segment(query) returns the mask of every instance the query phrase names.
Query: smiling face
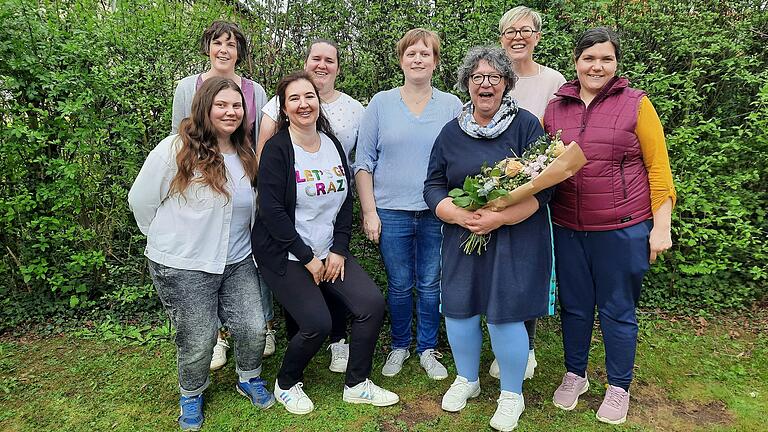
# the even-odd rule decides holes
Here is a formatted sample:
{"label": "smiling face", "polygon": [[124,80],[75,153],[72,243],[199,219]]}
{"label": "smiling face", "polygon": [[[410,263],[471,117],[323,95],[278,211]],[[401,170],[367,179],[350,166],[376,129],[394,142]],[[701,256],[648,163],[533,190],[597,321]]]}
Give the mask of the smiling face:
{"label": "smiling face", "polygon": [[406,82],[420,83],[425,81],[430,82],[436,66],[435,54],[431,44],[427,45],[424,41],[420,40],[414,44],[407,47],[403,52],[400,62],[401,69],[403,70]]}
{"label": "smiling face", "polygon": [[242,121],[244,112],[242,96],[237,91],[230,88],[225,88],[215,95],[209,114],[211,124],[219,139],[229,139],[229,137],[240,125]]}
{"label": "smiling face", "polygon": [[334,89],[336,79],[339,71],[338,58],[338,53],[335,47],[326,43],[320,42],[312,45],[310,52],[305,63],[304,70],[310,74],[315,84],[321,92]]}
{"label": "smiling face", "polygon": [[290,125],[303,128],[309,127],[315,128],[319,113],[319,98],[311,82],[305,79],[299,79],[288,84],[285,91],[285,103],[284,112],[289,121]]}
{"label": "smiling face", "polygon": [[598,43],[584,50],[575,62],[575,66],[579,82],[582,90],[594,95],[598,93],[606,84],[609,80],[615,76],[618,64],[614,46],[610,41]]}
{"label": "smiling face", "polygon": [[[482,59],[470,76],[468,84],[468,88],[472,104],[474,105],[474,119],[482,126],[487,125],[499,109],[504,93],[506,86],[506,81],[499,72],[486,61]],[[475,84],[473,78],[479,75],[490,75],[483,78],[481,84]],[[491,76],[497,76],[501,77],[500,82],[495,85],[491,85]]]}
{"label": "smiling face", "polygon": [[209,57],[212,69],[219,71],[220,73],[229,74],[233,73],[238,60],[237,40],[231,33],[225,33],[216,38],[212,39],[209,46]]}
{"label": "smiling face", "polygon": [[532,17],[524,17],[505,28],[500,37],[500,42],[510,59],[514,62],[532,59],[534,50],[540,40],[541,32],[534,32],[529,38],[524,38],[521,32],[517,32],[514,30],[536,30],[533,21]]}

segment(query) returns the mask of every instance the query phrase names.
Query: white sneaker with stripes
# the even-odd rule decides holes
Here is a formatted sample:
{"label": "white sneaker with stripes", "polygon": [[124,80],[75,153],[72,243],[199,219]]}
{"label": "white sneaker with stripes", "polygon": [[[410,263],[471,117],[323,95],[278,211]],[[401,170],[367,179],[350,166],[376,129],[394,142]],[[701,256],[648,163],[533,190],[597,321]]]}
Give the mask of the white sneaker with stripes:
{"label": "white sneaker with stripes", "polygon": [[348,403],[369,404],[380,407],[393,405],[399,402],[399,396],[392,392],[382,388],[373,383],[370,379],[368,379],[350,388],[345,386],[343,393],[343,400]]}
{"label": "white sneaker with stripes", "polygon": [[303,383],[299,382],[286,391],[280,388],[276,379],[274,390],[274,395],[277,401],[281,403],[286,409],[290,413],[301,415],[310,413],[314,409],[314,405],[310,398],[303,392]]}

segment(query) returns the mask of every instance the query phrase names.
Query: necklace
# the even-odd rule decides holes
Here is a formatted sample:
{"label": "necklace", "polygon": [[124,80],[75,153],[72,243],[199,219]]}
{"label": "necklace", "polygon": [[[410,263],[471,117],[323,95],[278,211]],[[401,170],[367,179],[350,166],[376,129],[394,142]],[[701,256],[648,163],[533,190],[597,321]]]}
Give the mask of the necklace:
{"label": "necklace", "polygon": [[320,135],[316,132],[307,139],[305,134],[305,136],[301,136],[293,131],[289,129],[289,133],[291,138],[291,142],[301,148],[305,151],[309,153],[314,153],[319,151],[320,145]]}
{"label": "necklace", "polygon": [[430,86],[430,91],[423,96],[415,100],[408,100],[412,97],[410,94],[407,95],[404,89],[404,87],[400,87],[400,92],[401,98],[408,106],[412,105],[417,106],[423,103],[429,99],[432,95],[432,89]]}

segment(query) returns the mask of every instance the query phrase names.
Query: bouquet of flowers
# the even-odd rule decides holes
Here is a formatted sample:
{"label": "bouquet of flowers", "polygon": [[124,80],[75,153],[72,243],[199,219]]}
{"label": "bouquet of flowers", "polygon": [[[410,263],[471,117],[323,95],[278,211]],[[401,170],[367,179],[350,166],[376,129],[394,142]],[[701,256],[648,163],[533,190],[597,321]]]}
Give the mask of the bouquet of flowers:
{"label": "bouquet of flowers", "polygon": [[[449,192],[453,204],[471,211],[483,208],[495,211],[500,211],[529,197],[542,190],[555,185],[570,177],[588,162],[580,148],[575,141],[566,146],[560,138],[560,131],[553,137],[543,135],[520,156],[514,155],[497,162],[491,166],[483,164],[478,175],[466,177],[462,188],[455,188]],[[462,244],[465,254],[476,253],[480,254],[484,251],[490,238],[490,234],[482,235],[471,233]]]}

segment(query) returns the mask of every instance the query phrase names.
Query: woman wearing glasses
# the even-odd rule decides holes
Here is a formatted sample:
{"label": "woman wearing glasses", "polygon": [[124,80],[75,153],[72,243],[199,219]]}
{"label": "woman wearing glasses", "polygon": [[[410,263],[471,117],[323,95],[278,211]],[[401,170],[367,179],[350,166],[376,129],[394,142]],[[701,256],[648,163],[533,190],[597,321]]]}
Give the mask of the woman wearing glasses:
{"label": "woman wearing glasses", "polygon": [[512,62],[514,71],[518,79],[516,86],[509,94],[518,101],[519,106],[531,112],[541,120],[548,102],[566,80],[560,72],[535,62],[533,58],[534,49],[541,40],[542,24],[542,19],[539,13],[525,6],[518,6],[506,12],[499,21],[500,42]]}
{"label": "woman wearing glasses", "polygon": [[[447,333],[458,375],[442,400],[442,409],[456,413],[464,407],[468,399],[480,395],[479,371],[482,340],[481,315],[485,315],[493,350],[501,366],[500,393],[497,410],[489,422],[492,428],[503,431],[514,430],[524,409],[522,386],[528,355],[528,336],[523,321],[547,315],[554,295],[550,282],[553,267],[550,224],[546,207],[551,194],[550,188],[498,213],[481,209],[471,212],[454,205],[447,191],[461,186],[467,176],[476,175],[484,163],[492,163],[515,154],[520,155],[544,133],[541,124],[533,114],[519,107],[508,91],[515,86],[515,77],[509,57],[499,47],[475,47],[468,52],[458,70],[458,87],[469,93],[471,99],[458,117],[443,128],[434,144],[424,187],[424,200],[443,222],[441,307],[445,317]],[[470,232],[482,235],[491,234],[485,251],[481,254],[466,255],[460,247]]]}
{"label": "woman wearing glasses", "polygon": [[[525,6],[518,6],[506,12],[499,21],[500,42],[512,62],[513,69],[519,80],[509,94],[517,101],[519,107],[526,109],[541,119],[548,102],[553,98],[555,93],[566,81],[562,74],[555,70],[537,63],[533,59],[533,52],[541,39],[542,19],[539,13]],[[525,373],[525,379],[532,379],[537,364],[534,348],[534,343],[536,328],[536,318],[525,322],[529,340],[529,347],[528,360]],[[499,378],[499,369],[498,362],[494,359],[489,371],[490,376]]]}
{"label": "woman wearing glasses", "polygon": [[407,32],[397,44],[397,52],[405,81],[403,86],[378,93],[371,100],[361,122],[355,168],[357,184],[363,215],[363,227],[367,238],[379,244],[388,280],[387,299],[390,313],[392,349],[382,369],[382,375],[393,376],[400,372],[404,361],[410,357],[411,329],[413,310],[413,288],[417,292],[416,309],[417,321],[416,350],[420,363],[430,378],[439,380],[447,377],[447,369],[437,360],[442,356],[436,350],[440,316],[440,267],[441,223],[429,210],[423,198],[424,179],[433,143],[441,129],[461,111],[461,103],[456,96],[440,91],[432,86],[432,77],[440,57],[440,40],[433,31],[417,28]]}

